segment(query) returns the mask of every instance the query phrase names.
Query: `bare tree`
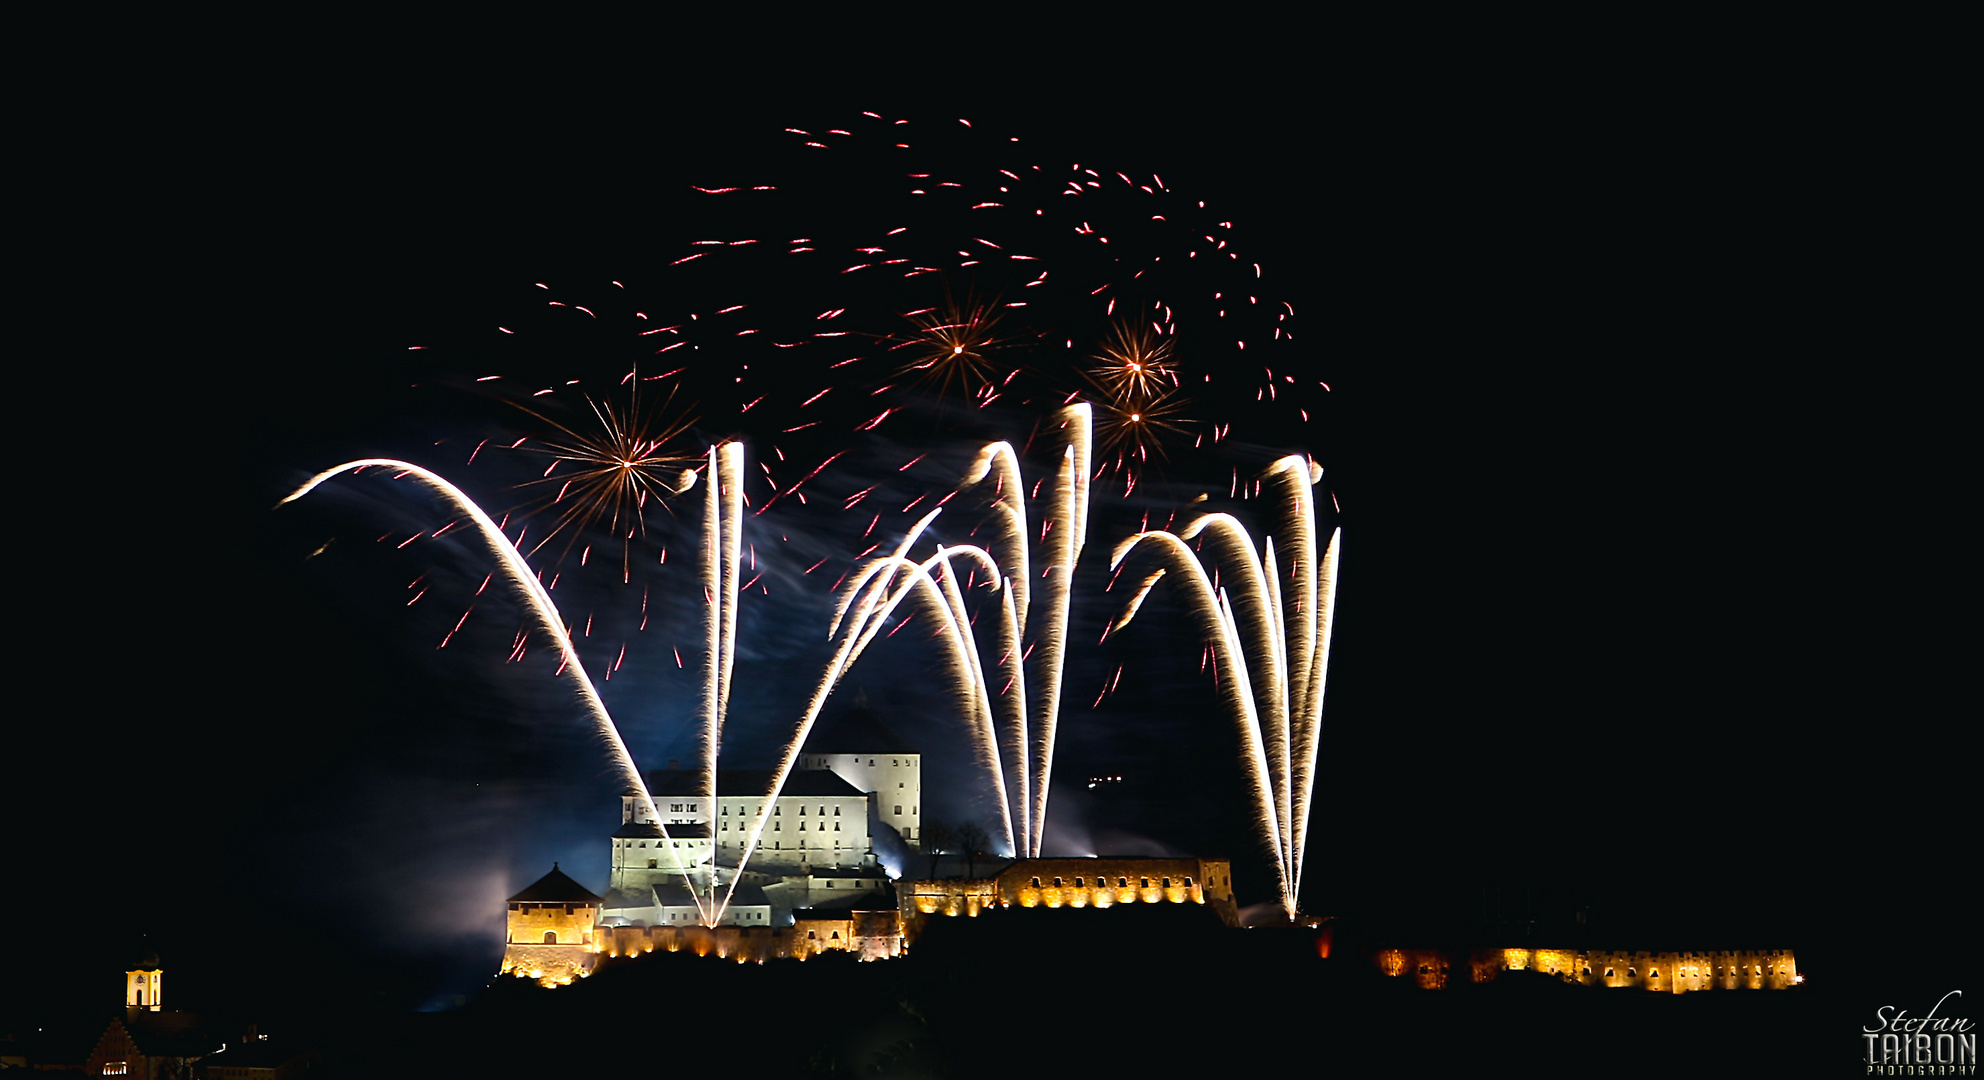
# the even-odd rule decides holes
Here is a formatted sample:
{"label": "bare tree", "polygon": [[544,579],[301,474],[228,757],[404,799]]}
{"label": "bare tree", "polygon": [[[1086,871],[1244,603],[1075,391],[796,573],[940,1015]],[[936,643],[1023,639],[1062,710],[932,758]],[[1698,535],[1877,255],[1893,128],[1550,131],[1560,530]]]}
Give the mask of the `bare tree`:
{"label": "bare tree", "polygon": [[930,859],[930,878],[936,879],[939,856],[953,847],[954,835],[950,826],[942,821],[925,817],[922,823],[920,843],[923,851]]}
{"label": "bare tree", "polygon": [[977,821],[967,821],[958,827],[956,834],[956,841],[967,861],[967,877],[975,877],[975,859],[985,854],[990,844],[990,835]]}

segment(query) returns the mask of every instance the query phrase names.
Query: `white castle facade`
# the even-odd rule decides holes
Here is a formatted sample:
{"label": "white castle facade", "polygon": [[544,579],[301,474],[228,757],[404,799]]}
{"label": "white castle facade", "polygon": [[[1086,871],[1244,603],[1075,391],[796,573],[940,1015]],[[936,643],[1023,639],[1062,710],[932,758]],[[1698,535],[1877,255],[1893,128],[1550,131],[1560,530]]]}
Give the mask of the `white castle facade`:
{"label": "white castle facade", "polygon": [[[872,907],[899,870],[893,864],[920,847],[920,756],[864,708],[856,708],[810,738],[777,797],[768,799],[773,770],[717,770],[714,799],[705,790],[708,776],[700,771],[658,770],[644,775],[656,815],[633,793],[622,796],[622,823],[612,836],[611,872],[600,916],[601,926],[659,927],[697,925],[712,893],[732,896],[722,924],[749,927],[791,926],[794,910]],[[753,825],[763,822],[758,845],[742,875],[737,869]]]}

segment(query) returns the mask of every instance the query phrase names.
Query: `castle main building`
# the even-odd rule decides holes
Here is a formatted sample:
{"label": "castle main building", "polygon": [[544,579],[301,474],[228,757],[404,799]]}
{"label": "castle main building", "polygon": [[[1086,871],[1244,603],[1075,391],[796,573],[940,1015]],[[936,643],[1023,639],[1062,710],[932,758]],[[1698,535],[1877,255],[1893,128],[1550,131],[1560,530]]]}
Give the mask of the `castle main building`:
{"label": "castle main building", "polygon": [[[864,708],[857,708],[813,734],[776,798],[767,798],[775,773],[771,770],[717,770],[714,798],[703,792],[706,773],[664,769],[644,775],[657,817],[634,792],[623,795],[620,827],[612,834],[609,890],[601,902],[601,925],[612,927],[696,926],[712,892],[732,897],[723,920],[725,926],[789,926],[797,910],[849,907],[863,899],[873,901],[888,888],[892,867],[920,847],[920,755]],[[737,870],[752,827],[763,825],[758,845],[742,874]]]}

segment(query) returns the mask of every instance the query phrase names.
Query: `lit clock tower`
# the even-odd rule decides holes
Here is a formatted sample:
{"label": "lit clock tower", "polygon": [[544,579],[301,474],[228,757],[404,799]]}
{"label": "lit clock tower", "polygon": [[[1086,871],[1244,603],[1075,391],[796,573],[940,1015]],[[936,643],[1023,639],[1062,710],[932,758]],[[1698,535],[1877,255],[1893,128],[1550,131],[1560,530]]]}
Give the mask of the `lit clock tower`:
{"label": "lit clock tower", "polygon": [[160,1011],[162,1006],[162,968],[155,952],[147,948],[131,965],[126,974],[126,1008],[133,1011]]}

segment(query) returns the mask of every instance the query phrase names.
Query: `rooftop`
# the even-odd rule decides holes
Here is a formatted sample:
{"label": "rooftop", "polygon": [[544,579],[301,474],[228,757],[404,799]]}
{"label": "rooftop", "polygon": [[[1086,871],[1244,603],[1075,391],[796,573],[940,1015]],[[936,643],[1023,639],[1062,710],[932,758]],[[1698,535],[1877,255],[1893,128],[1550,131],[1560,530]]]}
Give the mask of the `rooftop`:
{"label": "rooftop", "polygon": [[[835,774],[822,770],[795,770],[788,777],[780,792],[781,796],[820,797],[824,796],[861,797],[866,795]],[[769,769],[718,769],[717,774],[717,792],[720,797],[762,797],[771,787],[776,771]],[[657,803],[666,798],[692,797],[703,788],[705,774],[699,770],[654,770],[644,776]]]}
{"label": "rooftop", "polygon": [[807,754],[855,753],[866,754],[918,754],[917,748],[890,729],[877,715],[864,706],[858,705],[853,709],[839,715],[811,732],[801,751]]}
{"label": "rooftop", "polygon": [[603,899],[589,891],[558,869],[555,862],[553,869],[537,881],[509,899],[510,903],[574,903],[597,904]]}

